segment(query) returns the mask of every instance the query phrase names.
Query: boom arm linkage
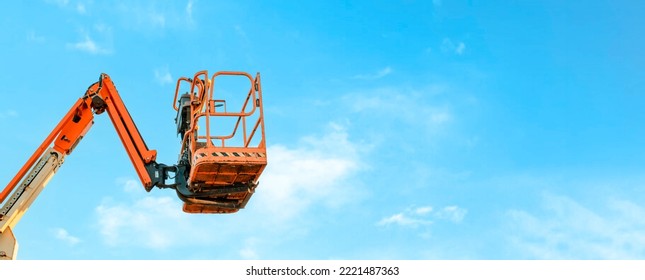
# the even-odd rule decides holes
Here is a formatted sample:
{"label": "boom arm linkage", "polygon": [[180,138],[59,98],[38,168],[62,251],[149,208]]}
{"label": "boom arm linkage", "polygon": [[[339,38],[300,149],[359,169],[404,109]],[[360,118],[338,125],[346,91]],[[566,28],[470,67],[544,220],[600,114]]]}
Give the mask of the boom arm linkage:
{"label": "boom arm linkage", "polygon": [[84,97],[91,100],[90,105],[94,111],[94,114],[100,114],[107,111],[114,126],[143,185],[148,192],[155,186],[162,188],[174,188],[177,184],[166,184],[166,179],[171,178],[170,173],[176,173],[176,166],[168,166],[164,164],[160,164],[155,161],[157,152],[148,148],[124,103],[121,99],[113,83],[107,74],[101,74],[99,81],[89,87]]}
{"label": "boom arm linkage", "polygon": [[[70,109],[0,193],[0,259],[15,259],[18,246],[13,233],[13,228],[63,163],[65,157],[73,151],[94,123],[94,116],[107,112],[114,127],[146,191],[151,191],[153,187],[174,189],[180,199],[184,202],[183,211],[187,213],[234,213],[245,206],[258,185],[258,180],[267,164],[262,103],[262,92],[259,73],[255,78],[245,72],[217,71],[209,80],[207,71],[199,71],[193,79],[182,78],[178,81],[173,106],[178,112],[177,125],[182,141],[179,160],[176,165],[167,165],[156,162],[157,151],[148,148],[111,79],[107,74],[101,74],[99,80],[88,87],[85,93]],[[224,101],[213,92],[216,78],[223,76],[241,76],[249,79],[250,90],[240,97],[246,97],[239,112],[215,109]],[[235,121],[231,134],[210,132],[211,117],[217,125],[225,124],[227,119]],[[178,98],[180,83],[188,83],[191,91]],[[199,122],[204,123],[205,133],[199,129]],[[240,140],[242,144],[236,144],[235,139]]]}
{"label": "boom arm linkage", "polygon": [[[0,194],[0,259],[15,259],[18,246],[13,235],[12,229],[55,173],[62,163],[66,155],[70,154],[94,123],[94,115],[107,111],[109,116],[145,189],[149,191],[156,186],[160,188],[175,188],[184,189],[186,182],[184,174],[179,173],[185,169],[177,165],[169,166],[155,162],[157,151],[148,149],[136,126],[108,74],[101,74],[99,81],[91,85],[86,92],[72,107],[32,155]],[[166,180],[175,177],[175,183],[166,184]],[[23,182],[18,186],[19,181]]]}

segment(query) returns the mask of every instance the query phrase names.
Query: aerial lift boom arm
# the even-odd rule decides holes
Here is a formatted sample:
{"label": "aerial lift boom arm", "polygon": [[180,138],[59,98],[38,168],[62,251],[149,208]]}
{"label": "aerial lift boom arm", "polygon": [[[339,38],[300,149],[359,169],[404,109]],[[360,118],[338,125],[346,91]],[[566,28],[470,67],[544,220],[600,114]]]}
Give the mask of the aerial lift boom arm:
{"label": "aerial lift boom arm", "polygon": [[[260,176],[267,165],[266,146],[264,136],[264,125],[262,91],[259,73],[254,77],[245,72],[218,71],[209,78],[207,71],[200,71],[192,78],[179,78],[172,107],[177,111],[177,129],[182,141],[178,162],[174,166],[156,163],[157,152],[148,148],[111,79],[107,74],[101,74],[99,80],[90,86],[60,121],[0,194],[0,259],[15,259],[17,246],[12,230],[67,157],[73,151],[94,123],[94,116],[107,112],[144,188],[149,192],[153,187],[174,189],[183,203],[183,211],[187,213],[234,213],[244,208],[258,185]],[[249,82],[249,90],[238,96],[244,98],[239,111],[227,110],[224,95],[214,91],[216,82],[225,77],[239,77]],[[191,90],[179,95],[180,85]],[[226,131],[226,124],[232,125],[227,128],[233,131]]]}
{"label": "aerial lift boom arm", "polygon": [[16,244],[12,229],[58,169],[63,162],[66,155],[71,153],[94,123],[94,114],[100,114],[107,111],[114,126],[145,189],[149,192],[154,186],[170,187],[164,184],[168,174],[175,168],[156,163],[156,151],[148,149],[110,78],[107,74],[101,74],[99,81],[91,85],[86,92],[72,107],[36,150],[10,182],[0,193],[0,229],[0,259],[15,259]]}
{"label": "aerial lift boom arm", "polygon": [[106,74],[101,74],[99,81],[89,87],[84,97],[91,99],[90,105],[96,114],[100,114],[107,110],[109,116],[134,167],[145,189],[149,191],[156,186],[161,188],[174,187],[174,184],[170,185],[164,184],[169,174],[177,169],[173,166],[168,166],[156,163],[157,150],[150,150],[147,146],[127,109],[110,77]]}

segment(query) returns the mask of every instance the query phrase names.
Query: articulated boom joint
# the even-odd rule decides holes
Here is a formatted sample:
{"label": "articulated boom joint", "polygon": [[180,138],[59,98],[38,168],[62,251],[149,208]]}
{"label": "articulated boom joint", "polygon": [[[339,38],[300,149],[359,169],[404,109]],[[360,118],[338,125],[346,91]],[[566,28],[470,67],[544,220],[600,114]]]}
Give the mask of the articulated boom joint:
{"label": "articulated boom joint", "polygon": [[102,114],[107,108],[107,104],[103,98],[96,94],[91,97],[91,106],[94,111],[95,114]]}
{"label": "articulated boom joint", "polygon": [[86,91],[85,98],[91,98],[91,106],[95,114],[102,114],[106,110],[108,106],[103,97],[101,97],[100,93],[103,87],[103,79],[106,75],[101,73],[99,80],[90,86]]}
{"label": "articulated boom joint", "polygon": [[[144,186],[147,192],[151,191],[153,187],[157,187],[161,189],[168,188],[174,189],[178,189],[185,188],[187,184],[185,175],[186,167],[183,165],[175,165],[169,166],[165,164],[160,164],[155,162],[151,162],[145,165],[152,182],[149,186]],[[165,183],[169,179],[174,179],[176,183]]]}

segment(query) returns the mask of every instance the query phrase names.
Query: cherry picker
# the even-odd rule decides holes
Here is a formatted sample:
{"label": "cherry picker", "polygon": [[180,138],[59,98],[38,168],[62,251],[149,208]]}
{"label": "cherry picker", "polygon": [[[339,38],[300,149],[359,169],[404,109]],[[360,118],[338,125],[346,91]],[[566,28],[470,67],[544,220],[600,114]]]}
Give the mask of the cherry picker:
{"label": "cherry picker", "polygon": [[[207,71],[199,71],[192,78],[180,77],[177,82],[172,106],[177,112],[175,120],[181,144],[177,164],[167,165],[156,161],[157,152],[148,148],[111,79],[107,74],[101,74],[98,81],[92,84],[76,102],[7,185],[0,193],[0,259],[16,259],[18,246],[12,230],[43,189],[93,125],[95,116],[107,112],[145,190],[149,192],[154,188],[173,189],[183,202],[183,211],[187,213],[234,213],[245,207],[258,185],[259,179],[267,164],[261,81],[259,73],[254,77],[245,72],[219,71],[210,76]],[[241,107],[228,110],[226,101],[215,89],[217,82],[232,77],[248,81],[249,88],[239,95]]]}

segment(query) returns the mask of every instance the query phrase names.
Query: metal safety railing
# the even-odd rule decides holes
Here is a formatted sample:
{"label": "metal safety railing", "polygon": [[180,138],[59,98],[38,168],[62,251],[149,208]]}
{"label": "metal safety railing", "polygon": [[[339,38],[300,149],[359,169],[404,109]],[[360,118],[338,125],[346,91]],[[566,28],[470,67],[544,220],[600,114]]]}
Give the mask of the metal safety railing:
{"label": "metal safety railing", "polygon": [[[177,106],[177,97],[181,83],[190,83],[190,98],[191,108],[190,115],[192,119],[190,128],[185,133],[182,143],[182,149],[188,144],[194,153],[197,148],[209,147],[226,147],[253,148],[251,143],[257,143],[256,148],[265,148],[264,131],[264,122],[262,100],[262,91],[259,72],[255,78],[246,72],[223,71],[216,72],[209,80],[206,70],[196,73],[193,79],[180,78],[177,84],[173,106],[175,110],[180,110]],[[246,96],[240,96],[244,101],[239,111],[228,111],[226,99],[220,99],[215,89],[218,79],[224,76],[242,76],[248,79],[250,86]],[[234,118],[234,124],[229,132],[223,133],[214,133],[211,125],[224,125],[224,121],[216,122],[224,118]],[[241,132],[241,145],[230,145],[226,142],[239,136]],[[199,135],[200,130],[199,123],[204,123],[203,135]],[[216,109],[223,106],[223,110]]]}

